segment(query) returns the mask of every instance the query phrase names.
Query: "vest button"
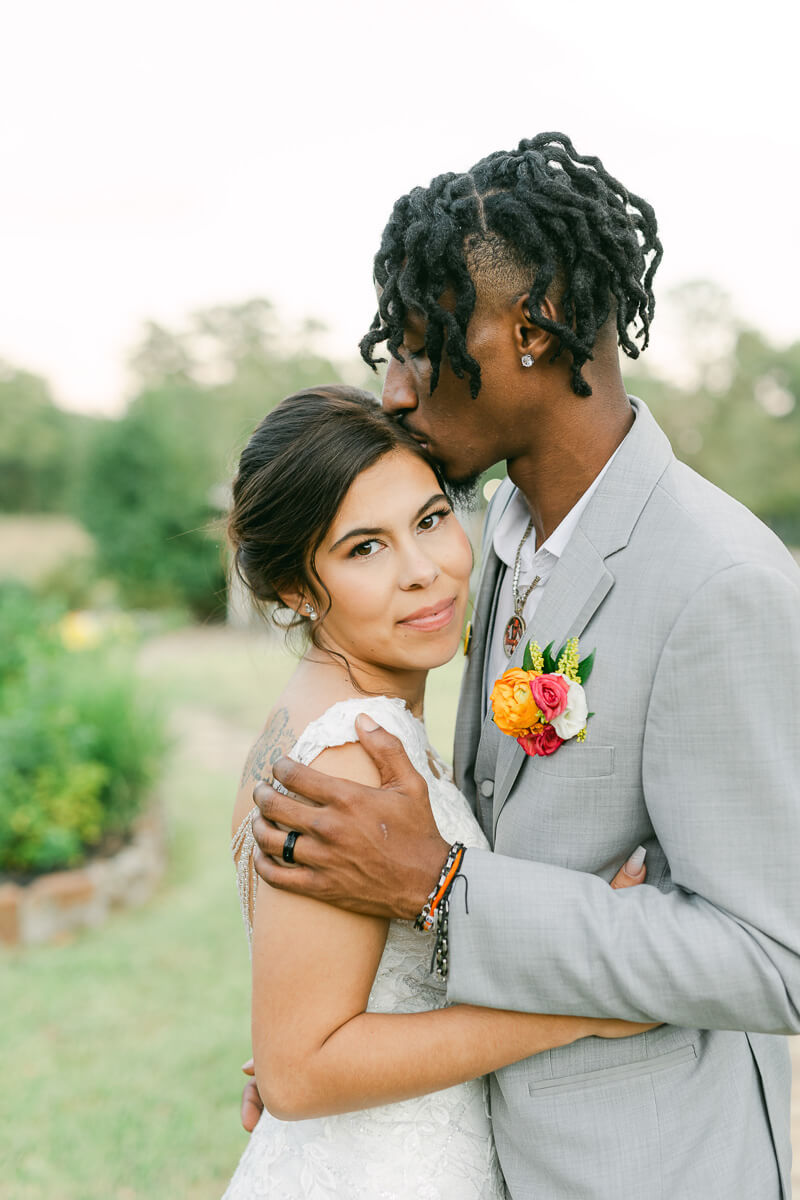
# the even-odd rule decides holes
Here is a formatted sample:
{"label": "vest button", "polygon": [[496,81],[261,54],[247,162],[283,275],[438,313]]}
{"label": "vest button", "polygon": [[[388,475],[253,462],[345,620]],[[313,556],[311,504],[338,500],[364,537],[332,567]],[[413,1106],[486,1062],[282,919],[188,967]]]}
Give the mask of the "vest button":
{"label": "vest button", "polygon": [[492,796],[494,791],[494,781],[490,779],[485,779],[480,784],[480,791],[483,796],[488,798]]}

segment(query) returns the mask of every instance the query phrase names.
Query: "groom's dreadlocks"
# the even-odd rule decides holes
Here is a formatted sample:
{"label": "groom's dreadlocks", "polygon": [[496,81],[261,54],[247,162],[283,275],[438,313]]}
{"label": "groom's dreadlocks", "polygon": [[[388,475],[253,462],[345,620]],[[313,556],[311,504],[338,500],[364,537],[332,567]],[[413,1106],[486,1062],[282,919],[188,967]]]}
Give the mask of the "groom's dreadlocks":
{"label": "groom's dreadlocks", "polygon": [[[360,343],[362,357],[375,368],[374,347],[383,341],[400,362],[406,314],[415,309],[426,321],[425,346],[432,365],[431,392],[438,384],[443,348],[457,377],[469,376],[473,399],[480,390],[480,367],[467,351],[465,333],[476,302],[475,279],[525,295],[532,323],[558,336],[557,356],[565,347],[572,355],[571,382],[574,393],[586,397],[592,392],[581,371],[615,302],[618,342],[633,359],[641,352],[627,331],[636,319],[641,323],[636,335],[646,348],[655,304],[651,284],[662,254],[654,211],[647,202],[629,192],[605,170],[600,158],[578,155],[569,139],[561,133],[544,133],[521,142],[515,152],[498,151],[481,160],[465,174],[448,173],[436,177],[427,188],[417,187],[396,202],[374,262],[375,279],[382,291],[373,324]],[[564,321],[550,321],[539,307],[555,280]],[[452,311],[440,303],[446,288],[455,297]]]}

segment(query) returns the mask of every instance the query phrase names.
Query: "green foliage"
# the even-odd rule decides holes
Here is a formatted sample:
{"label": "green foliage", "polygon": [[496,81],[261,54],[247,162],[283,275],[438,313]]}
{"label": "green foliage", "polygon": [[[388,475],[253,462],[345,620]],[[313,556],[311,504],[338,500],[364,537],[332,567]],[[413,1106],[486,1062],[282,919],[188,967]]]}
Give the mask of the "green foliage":
{"label": "green foliage", "polygon": [[32,662],[43,662],[61,653],[56,623],[62,614],[61,606],[52,600],[35,603],[28,588],[19,583],[5,583],[0,586],[0,709],[10,688],[24,677]]}
{"label": "green foliage", "polygon": [[150,788],[166,747],[161,715],[135,688],[130,663],[105,647],[77,653],[67,651],[60,639],[58,621],[62,614],[51,604],[38,604],[21,586],[0,588],[0,806],[0,870],[34,873],[75,865],[107,835],[127,832]]}
{"label": "green foliage", "polygon": [[210,452],[190,418],[175,420],[187,398],[180,392],[168,395],[150,394],[136,402],[120,421],[108,421],[93,440],[84,477],[80,518],[97,542],[99,567],[118,582],[122,601],[130,607],[188,606],[200,617],[224,610],[224,573],[219,546],[208,532],[211,521],[218,515],[210,494],[211,483]]}
{"label": "green foliage", "polygon": [[[204,627],[147,647],[145,668],[151,687],[182,711],[181,734],[161,785],[171,840],[165,881],[145,905],[119,909],[101,926],[81,931],[66,943],[5,950],[0,968],[0,1053],[4,1080],[20,1082],[0,1089],[0,1196],[5,1200],[145,1200],[218,1200],[248,1140],[237,1119],[243,1077],[237,1066],[250,1055],[250,971],[228,842],[228,821],[246,747],[293,670],[293,659],[258,633],[247,639],[218,627]],[[460,655],[431,676],[427,701],[431,738],[446,756],[450,751],[462,660]],[[211,716],[228,732],[209,752],[208,731]]]}
{"label": "green foliage", "polygon": [[55,406],[46,381],[37,376],[0,362],[0,512],[46,512],[63,511],[71,505],[74,483],[79,471],[91,419],[66,412]]}
{"label": "green foliage", "polygon": [[36,595],[44,597],[57,597],[69,610],[87,610],[109,601],[109,592],[114,589],[99,579],[94,555],[84,554],[66,555],[50,569],[42,573],[35,583]]}
{"label": "green foliage", "polygon": [[[254,426],[282,397],[305,386],[342,379],[337,367],[311,350],[320,328],[309,323],[294,338],[280,330],[270,303],[259,298],[240,305],[213,308],[193,314],[184,330],[172,331],[151,323],[130,362],[140,388],[121,421],[106,422],[91,445],[80,505],[81,519],[97,541],[101,568],[119,583],[126,604],[150,607],[184,605],[201,618],[224,616],[224,538],[219,517],[228,504],[227,489],[238,455]],[[366,369],[358,368],[361,383]]]}
{"label": "green foliage", "polygon": [[686,285],[671,298],[681,324],[682,365],[688,377],[682,387],[639,369],[629,374],[630,389],[646,401],[665,430],[679,458],[744,503],[791,544],[800,546],[800,341],[779,350],[757,332],[744,327],[731,310],[727,297],[709,283]]}
{"label": "green foliage", "polygon": [[309,319],[294,331],[283,328],[271,303],[263,298],[255,298],[237,305],[218,306],[193,313],[184,328],[172,331],[149,322],[142,342],[129,361],[140,390],[131,408],[144,407],[152,418],[157,407],[171,428],[173,437],[185,441],[188,436],[202,453],[201,469],[209,487],[228,482],[239,454],[252,429],[283,397],[303,388],[327,382],[351,382],[359,386],[374,387],[374,376],[360,361],[354,365],[338,365],[315,351],[325,327]]}

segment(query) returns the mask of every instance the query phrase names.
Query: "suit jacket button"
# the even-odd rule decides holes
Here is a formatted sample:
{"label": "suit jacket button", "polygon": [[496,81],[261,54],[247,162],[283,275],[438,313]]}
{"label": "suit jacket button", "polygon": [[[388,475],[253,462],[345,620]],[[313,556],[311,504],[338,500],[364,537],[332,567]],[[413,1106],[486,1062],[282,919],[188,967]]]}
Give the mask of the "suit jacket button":
{"label": "suit jacket button", "polygon": [[487,798],[493,796],[494,786],[494,780],[487,779],[480,782],[480,791],[483,796]]}

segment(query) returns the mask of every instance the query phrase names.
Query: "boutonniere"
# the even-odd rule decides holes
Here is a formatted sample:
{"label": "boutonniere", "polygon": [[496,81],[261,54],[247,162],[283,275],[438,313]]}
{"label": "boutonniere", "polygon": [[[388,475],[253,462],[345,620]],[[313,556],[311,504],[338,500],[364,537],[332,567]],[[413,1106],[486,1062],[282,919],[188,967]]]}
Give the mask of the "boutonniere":
{"label": "boutonniere", "polygon": [[589,714],[584,688],[593,667],[595,651],[580,661],[578,638],[571,638],[557,654],[552,653],[552,642],[542,651],[536,642],[528,642],[524,654],[522,668],[509,668],[494,684],[490,700],[494,722],[502,732],[515,738],[526,754],[544,756],[552,754],[567,740],[585,741]]}

